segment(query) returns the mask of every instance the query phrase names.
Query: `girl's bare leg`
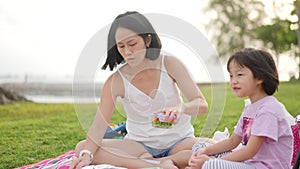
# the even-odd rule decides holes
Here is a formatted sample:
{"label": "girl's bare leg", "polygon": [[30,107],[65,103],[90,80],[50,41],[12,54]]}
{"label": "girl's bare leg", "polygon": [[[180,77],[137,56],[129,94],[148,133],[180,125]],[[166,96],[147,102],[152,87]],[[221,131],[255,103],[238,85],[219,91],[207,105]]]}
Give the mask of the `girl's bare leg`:
{"label": "girl's bare leg", "polygon": [[188,166],[188,161],[192,154],[192,148],[195,143],[199,141],[210,144],[214,144],[217,142],[209,138],[203,138],[197,137],[199,138],[189,138],[184,140],[180,143],[177,144],[172,151],[170,156],[163,158],[162,159],[162,160],[167,159],[171,159],[174,163],[174,164],[180,168],[186,168],[184,167]]}

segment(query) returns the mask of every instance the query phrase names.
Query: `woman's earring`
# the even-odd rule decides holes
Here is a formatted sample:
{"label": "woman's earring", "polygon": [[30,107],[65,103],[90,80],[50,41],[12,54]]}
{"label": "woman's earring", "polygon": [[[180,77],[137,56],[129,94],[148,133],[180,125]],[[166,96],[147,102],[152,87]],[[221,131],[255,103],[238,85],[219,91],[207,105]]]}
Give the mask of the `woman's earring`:
{"label": "woman's earring", "polygon": [[[151,34],[148,34],[148,39],[146,40],[150,43],[151,42]],[[149,45],[148,43],[147,47],[149,47],[150,44]]]}

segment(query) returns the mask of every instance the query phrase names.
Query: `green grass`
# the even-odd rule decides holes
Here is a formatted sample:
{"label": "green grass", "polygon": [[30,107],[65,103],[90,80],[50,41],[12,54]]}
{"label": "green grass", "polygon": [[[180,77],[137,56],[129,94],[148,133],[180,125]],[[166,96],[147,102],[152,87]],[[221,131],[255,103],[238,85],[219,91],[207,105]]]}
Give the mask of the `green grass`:
{"label": "green grass", "polygon": [[[0,168],[14,168],[33,163],[47,158],[51,158],[59,155],[67,151],[74,149],[77,142],[85,138],[86,131],[92,120],[98,105],[87,104],[77,105],[69,104],[40,104],[28,102],[20,102],[9,105],[0,105],[0,152],[1,156],[0,161]],[[243,109],[243,100],[235,96],[227,85],[227,93],[224,111],[221,115],[220,120],[217,124],[216,130],[223,130],[226,126],[231,133]],[[293,83],[281,83],[279,90],[275,95],[286,107],[293,116],[300,114],[300,106],[299,102],[300,98],[300,83],[295,82]],[[194,119],[195,135],[198,136],[201,134],[204,122],[208,114],[206,114]],[[112,123],[118,123],[125,120],[122,107],[119,103],[112,119]],[[210,105],[211,97],[211,89],[209,85],[199,85]]]}

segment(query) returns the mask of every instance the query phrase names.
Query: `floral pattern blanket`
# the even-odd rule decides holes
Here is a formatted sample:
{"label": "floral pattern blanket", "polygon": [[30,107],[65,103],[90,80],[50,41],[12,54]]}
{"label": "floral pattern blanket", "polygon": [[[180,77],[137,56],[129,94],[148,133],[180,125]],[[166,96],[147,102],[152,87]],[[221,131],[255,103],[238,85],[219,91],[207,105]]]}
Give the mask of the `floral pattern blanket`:
{"label": "floral pattern blanket", "polygon": [[71,163],[74,158],[76,158],[75,155],[75,151],[69,151],[57,157],[44,160],[41,161],[34,164],[27,165],[22,167],[16,169],[69,169]]}
{"label": "floral pattern blanket", "polygon": [[[75,157],[75,151],[72,150],[72,151],[67,152],[57,157],[48,159],[32,164],[17,168],[15,169],[69,169],[72,161]],[[99,165],[92,165],[84,167],[82,168],[85,169],[125,169],[127,168],[117,167],[112,165],[106,164],[103,164]]]}

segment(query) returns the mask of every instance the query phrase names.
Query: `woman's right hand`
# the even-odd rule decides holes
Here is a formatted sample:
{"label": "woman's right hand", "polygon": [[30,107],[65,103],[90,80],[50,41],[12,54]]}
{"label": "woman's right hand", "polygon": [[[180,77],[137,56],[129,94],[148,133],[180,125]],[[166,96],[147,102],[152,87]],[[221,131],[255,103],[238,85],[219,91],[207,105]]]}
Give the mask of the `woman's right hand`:
{"label": "woman's right hand", "polygon": [[89,165],[91,163],[90,158],[90,156],[86,154],[85,153],[82,157],[78,157],[73,160],[71,165],[69,169],[80,169],[84,167]]}

